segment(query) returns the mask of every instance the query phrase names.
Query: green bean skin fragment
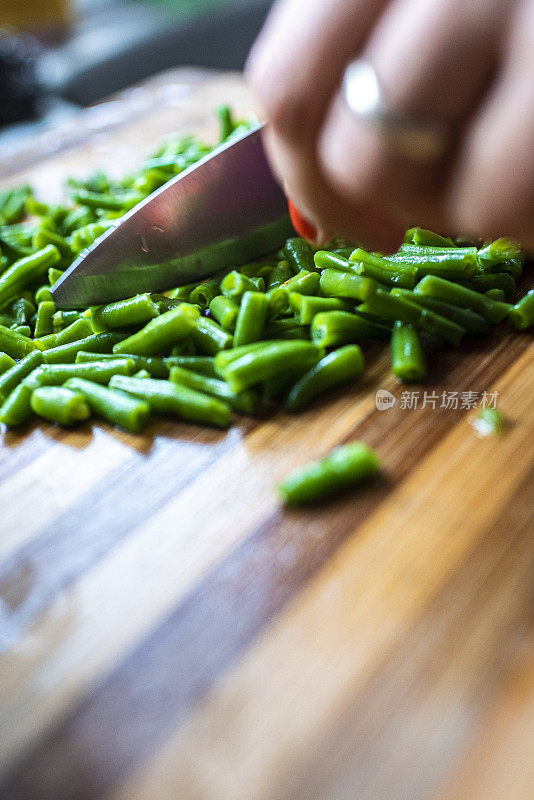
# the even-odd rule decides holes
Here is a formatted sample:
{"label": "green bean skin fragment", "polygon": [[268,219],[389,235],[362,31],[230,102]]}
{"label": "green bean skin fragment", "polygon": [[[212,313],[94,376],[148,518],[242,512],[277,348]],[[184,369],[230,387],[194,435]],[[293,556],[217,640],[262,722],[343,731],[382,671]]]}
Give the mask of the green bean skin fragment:
{"label": "green bean skin fragment", "polygon": [[149,293],[144,293],[125,300],[119,301],[104,306],[94,307],[91,313],[91,325],[94,333],[103,333],[112,329],[145,324],[158,315],[158,307]]}
{"label": "green bean skin fragment", "polygon": [[422,294],[434,297],[458,306],[471,309],[485,318],[489,323],[494,324],[503,320],[508,314],[510,308],[508,304],[494,301],[482,294],[439,277],[428,275],[420,281],[414,290],[417,295]]}
{"label": "green bean skin fragment", "polygon": [[16,261],[0,275],[0,306],[2,306],[29,286],[36,283],[47,271],[49,267],[61,261],[61,255],[55,246],[49,245],[37,252]]}
{"label": "green bean skin fragment", "polygon": [[10,356],[4,352],[0,352],[0,376],[17,364],[16,361]]}
{"label": "green bean skin fragment", "polygon": [[509,320],[514,327],[519,330],[525,330],[533,325],[534,325],[534,290],[530,290],[519,302],[512,306],[509,312]]}
{"label": "green bean skin fragment", "polygon": [[490,268],[498,266],[500,271],[500,266],[512,262],[518,263],[520,275],[524,261],[524,256],[520,244],[515,240],[508,237],[501,237],[478,251],[478,257],[481,265],[488,265]]}
{"label": "green bean skin fragment", "polygon": [[[302,363],[309,363],[310,359],[315,359],[322,351],[309,341],[295,340],[293,341],[281,341],[265,345],[261,348],[244,354],[220,369],[223,378],[227,382],[234,393],[238,394],[253,386],[261,383],[285,372],[290,372],[299,368]],[[218,361],[216,356],[216,368],[219,369]]]}
{"label": "green bean skin fragment", "polygon": [[321,292],[324,296],[331,297],[352,298],[363,302],[373,295],[378,286],[377,282],[370,278],[360,276],[353,273],[347,273],[332,269],[326,269],[321,273],[320,280],[320,288]]}
{"label": "green bean skin fragment", "polygon": [[31,408],[36,414],[53,423],[57,423],[67,427],[88,419],[91,414],[91,409],[83,394],[61,386],[46,385],[35,389],[31,395]]}
{"label": "green bean skin fragment", "polygon": [[55,334],[56,346],[60,346],[76,342],[82,339],[92,336],[94,333],[90,320],[86,318],[82,317],[77,319],[65,328],[64,328]]}
{"label": "green bean skin fragment", "polygon": [[143,355],[150,356],[164,351],[169,347],[189,336],[192,332],[199,315],[199,311],[195,306],[184,303],[177,308],[164,313],[148,322],[141,330],[117,343],[113,349],[113,353]]}
{"label": "green bean skin fragment", "polygon": [[472,426],[481,437],[490,436],[502,436],[507,430],[509,426],[509,421],[505,415],[497,408],[486,407],[480,411],[476,418],[471,422]]}
{"label": "green bean skin fragment", "polygon": [[239,306],[230,298],[223,295],[216,295],[211,301],[209,305],[209,309],[212,316],[221,326],[225,330],[230,333],[234,333],[239,310]]}
{"label": "green bean skin fragment", "polygon": [[445,247],[454,247],[455,245],[451,238],[445,237],[431,231],[419,227],[415,227],[408,230],[405,235],[404,243],[412,243],[418,246]]}
{"label": "green bean skin fragment", "polygon": [[43,363],[43,354],[38,349],[28,355],[3,373],[0,377],[0,401],[5,401],[8,396],[34,369]]}
{"label": "green bean skin fragment", "polygon": [[[81,378],[69,378],[63,386],[68,389],[83,395],[92,412],[111,423],[120,427],[132,433],[139,433],[145,428],[149,421],[150,415],[150,406],[145,402],[115,389],[105,387]],[[119,379],[123,376],[114,376]]]}
{"label": "green bean skin fragment", "polygon": [[173,414],[187,421],[223,428],[227,428],[230,423],[230,409],[226,404],[215,398],[185,386],[163,380],[130,378],[121,376],[114,376],[110,382],[110,387],[126,392],[147,402],[154,411],[165,414]]}
{"label": "green bean skin fragment", "polygon": [[362,342],[368,340],[387,340],[390,335],[389,329],[350,312],[342,311],[328,311],[315,314],[311,326],[311,341],[319,347],[336,347],[346,344]]}
{"label": "green bean skin fragment", "polygon": [[314,271],[314,256],[312,248],[307,241],[299,237],[295,237],[287,240],[284,248],[284,254],[288,262],[293,268],[296,273],[302,270],[310,271]]}
{"label": "green bean skin fragment", "polygon": [[327,355],[299,379],[292,389],[286,402],[286,409],[290,411],[297,411],[305,407],[318,395],[328,390],[345,384],[360,378],[364,371],[364,360],[362,352],[358,345],[347,345]]}
{"label": "green bean skin fragment", "polygon": [[38,305],[34,334],[35,338],[39,338],[53,333],[53,318],[55,311],[55,305],[53,301],[43,301]]}
{"label": "green bean skin fragment", "polygon": [[165,366],[169,369],[174,366],[178,366],[193,372],[210,377],[216,377],[215,365],[215,361],[214,357],[206,356],[183,356],[181,355],[168,357],[164,359]]}
{"label": "green bean skin fragment", "polygon": [[0,409],[0,421],[10,428],[18,426],[28,420],[32,413],[31,402],[32,390],[23,383],[18,384],[4,401]]}
{"label": "green bean skin fragment", "polygon": [[321,460],[312,462],[293,471],[278,487],[279,494],[285,505],[294,506],[314,504],[329,499],[340,492],[356,486],[376,476],[381,468],[380,460],[374,451],[362,443],[356,442],[335,449],[326,457]]}
{"label": "green bean skin fragment", "polygon": [[219,352],[231,348],[233,344],[233,336],[211,320],[204,317],[198,317],[195,321],[193,328],[192,335],[193,342],[200,351],[210,356],[214,356]]}
{"label": "green bean skin fragment", "polygon": [[177,366],[170,369],[170,381],[204,393],[217,398],[225,402],[235,411],[250,415],[257,414],[259,406],[259,394],[250,390],[237,394],[233,393],[225,382],[216,378],[207,376]]}
{"label": "green bean skin fragment", "polygon": [[490,326],[484,317],[468,308],[459,307],[433,297],[415,293],[408,290],[400,289],[393,289],[390,293],[394,296],[404,297],[423,308],[433,311],[439,315],[448,319],[464,328],[468,334],[487,334],[490,330]]}
{"label": "green bean skin fragment", "polygon": [[78,352],[82,350],[91,351],[95,353],[110,353],[114,348],[118,344],[124,339],[124,334],[114,333],[106,333],[102,334],[94,334],[76,341],[45,350],[43,354],[45,362],[49,364],[74,363]]}
{"label": "green bean skin fragment", "polygon": [[414,288],[417,278],[418,271],[415,266],[407,264],[402,261],[396,262],[381,257],[375,254],[368,253],[361,248],[357,248],[350,254],[350,261],[354,272],[358,275],[370,278],[388,286],[398,286],[410,289]]}
{"label": "green bean skin fragment", "polygon": [[425,359],[418,333],[412,325],[397,321],[394,325],[392,334],[391,343],[392,372],[398,380],[408,383],[421,381],[427,376]]}
{"label": "green bean skin fragment", "polygon": [[25,380],[33,386],[56,385],[61,385],[71,378],[80,378],[100,384],[107,385],[114,374],[131,376],[136,369],[136,365],[133,359],[115,357],[117,358],[106,360],[83,363],[57,364],[43,365],[34,370]]}
{"label": "green bean skin fragment", "polygon": [[258,292],[247,291],[243,296],[236,324],[233,344],[237,347],[257,341],[261,338],[265,324],[269,304],[269,300],[265,294]]}

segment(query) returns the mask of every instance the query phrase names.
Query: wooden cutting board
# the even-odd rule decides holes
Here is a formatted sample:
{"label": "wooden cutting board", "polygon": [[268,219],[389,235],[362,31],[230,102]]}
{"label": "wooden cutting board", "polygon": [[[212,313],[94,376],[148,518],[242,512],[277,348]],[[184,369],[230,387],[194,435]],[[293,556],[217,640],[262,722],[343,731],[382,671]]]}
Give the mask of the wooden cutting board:
{"label": "wooden cutting board", "polygon": [[[361,385],[325,398],[298,417],[279,412],[260,421],[242,418],[226,433],[170,421],[156,422],[144,436],[132,436],[95,421],[69,432],[40,422],[19,433],[4,433],[0,442],[0,730],[1,798],[20,800],[400,800],[531,800],[534,782],[534,649],[531,637],[534,590],[534,349],[531,336],[503,330],[493,336],[432,357],[429,382],[406,392],[389,374],[387,347],[367,347],[368,370]],[[240,76],[184,70],[165,74],[39,137],[0,167],[3,185],[27,180],[48,196],[59,193],[65,175],[86,174],[98,166],[122,173],[132,168],[171,132],[215,135],[212,107],[229,100],[241,112],[252,104]],[[293,467],[357,438],[376,448],[385,462],[384,478],[371,488],[313,511],[282,511],[274,486]],[[513,424],[502,439],[476,437],[471,425],[472,407],[493,393]],[[375,397],[379,388],[392,393],[394,406],[377,411]]]}

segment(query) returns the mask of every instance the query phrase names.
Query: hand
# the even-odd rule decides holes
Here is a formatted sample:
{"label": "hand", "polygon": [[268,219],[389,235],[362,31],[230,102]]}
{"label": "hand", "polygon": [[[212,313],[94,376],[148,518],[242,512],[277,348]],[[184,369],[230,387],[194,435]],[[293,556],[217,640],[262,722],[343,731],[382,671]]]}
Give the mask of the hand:
{"label": "hand", "polygon": [[[278,0],[249,58],[247,74],[267,117],[272,121],[266,143],[273,166],[297,206],[318,230],[320,240],[339,233],[373,249],[390,252],[398,247],[405,229],[415,224],[445,233],[516,236],[526,248],[534,248],[534,0]],[[348,63],[360,56],[369,61],[377,72],[388,106],[419,118],[443,121],[455,131],[449,154],[438,163],[429,166],[407,161],[378,131],[355,118],[342,97],[339,86]]]}

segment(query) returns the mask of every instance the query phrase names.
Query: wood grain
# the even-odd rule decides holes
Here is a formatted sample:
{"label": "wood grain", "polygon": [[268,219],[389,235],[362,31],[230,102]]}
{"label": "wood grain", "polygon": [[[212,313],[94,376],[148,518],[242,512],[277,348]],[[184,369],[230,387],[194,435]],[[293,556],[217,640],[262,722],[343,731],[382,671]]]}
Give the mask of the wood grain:
{"label": "wood grain", "polygon": [[[275,413],[260,421],[241,419],[226,434],[162,420],[139,438],[96,423],[68,432],[35,423],[21,434],[3,433],[0,454],[0,796],[15,800],[153,800],[353,800],[494,800],[531,800],[534,758],[526,743],[534,732],[532,681],[526,666],[534,596],[534,349],[531,336],[502,329],[493,338],[469,342],[460,351],[434,353],[423,407],[402,408],[402,389],[389,374],[389,353],[373,345],[366,353],[368,368],[363,384],[333,395],[300,416]],[[131,168],[174,130],[214,136],[211,108],[228,99],[243,113],[252,107],[241,77],[186,70],[162,75],[58,132],[49,131],[0,169],[3,184],[26,179],[59,196],[64,177],[100,166],[122,172]],[[291,468],[356,437],[377,448],[385,464],[384,478],[370,489],[311,512],[282,511],[273,487]],[[473,411],[440,407],[442,392],[498,392],[499,405],[514,423],[503,439],[478,439],[469,424]],[[375,410],[376,389],[389,389],[398,402],[386,413]]]}

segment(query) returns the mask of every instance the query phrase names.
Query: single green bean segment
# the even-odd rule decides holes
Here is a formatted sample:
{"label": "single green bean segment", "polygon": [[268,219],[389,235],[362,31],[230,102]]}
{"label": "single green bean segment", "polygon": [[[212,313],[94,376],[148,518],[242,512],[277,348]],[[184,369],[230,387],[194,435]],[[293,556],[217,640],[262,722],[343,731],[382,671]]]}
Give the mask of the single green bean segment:
{"label": "single green bean segment", "polygon": [[505,298],[508,302],[514,299],[516,292],[516,281],[509,273],[503,272],[495,272],[493,273],[476,275],[469,280],[469,287],[478,292],[486,292],[493,289],[501,289],[505,294]]}
{"label": "single green bean segment", "polygon": [[390,332],[387,326],[375,323],[355,314],[345,311],[327,311],[316,314],[313,318],[311,326],[311,338],[314,344],[323,347],[337,347],[345,344],[356,343],[368,340],[385,340],[389,338]]}
{"label": "single green bean segment", "polygon": [[56,346],[61,346],[75,342],[93,335],[94,331],[89,319],[82,317],[74,321],[64,328],[55,334],[56,340]]}
{"label": "single green bean segment", "polygon": [[326,269],[321,273],[320,280],[320,289],[323,295],[330,297],[352,298],[363,302],[373,295],[377,288],[378,284],[372,278],[364,277],[351,273],[347,273],[332,269]]}
{"label": "single green bean segment", "polygon": [[507,316],[510,308],[508,304],[494,301],[482,294],[439,277],[429,275],[422,279],[415,289],[415,294],[423,294],[437,298],[458,306],[471,309],[485,318],[489,323],[494,324],[499,322]]}
{"label": "single green bean segment", "polygon": [[490,330],[490,325],[484,317],[468,308],[463,308],[429,296],[415,293],[408,290],[400,289],[393,289],[391,293],[394,296],[404,297],[423,308],[433,311],[439,315],[448,319],[465,328],[466,332],[473,334],[487,334]]}
{"label": "single green bean segment", "polygon": [[335,449],[326,457],[319,461],[315,461],[293,471],[278,487],[279,494],[287,505],[294,506],[318,503],[329,499],[340,492],[355,487],[377,475],[381,466],[379,458],[374,451],[362,443],[356,442]]}
{"label": "single green bean segment", "polygon": [[10,356],[4,352],[0,352],[0,376],[17,364],[16,361]]}
{"label": "single green bean segment", "polygon": [[2,306],[25,289],[38,281],[47,271],[49,267],[61,261],[61,254],[55,246],[49,245],[34,253],[16,261],[0,275],[0,306]]}
{"label": "single green bean segment", "polygon": [[37,350],[28,355],[5,372],[0,377],[0,401],[4,401],[8,396],[18,385],[25,378],[37,367],[43,363],[43,355],[41,351]]}
{"label": "single green bean segment", "polygon": [[261,337],[265,324],[269,303],[267,296],[260,292],[247,291],[243,296],[236,324],[233,344],[237,347],[258,341]]}
{"label": "single green bean segment", "polygon": [[[215,365],[215,361],[214,357],[206,356],[193,356],[179,355],[165,358],[164,362],[168,369],[174,366],[179,366],[190,371],[211,377],[216,377]],[[154,374],[153,377],[159,377]]]}
{"label": "single green bean segment", "polygon": [[314,262],[316,267],[321,270],[329,269],[333,269],[351,273],[353,270],[353,264],[346,258],[338,254],[327,251],[321,250],[315,253],[314,258]]}
{"label": "single green bean segment", "polygon": [[518,303],[511,307],[509,314],[509,319],[512,325],[517,329],[524,330],[534,325],[534,290],[530,290]]}
{"label": "single green bean segment", "polygon": [[82,350],[91,351],[97,353],[110,353],[114,348],[118,344],[124,339],[124,334],[110,332],[102,334],[94,334],[73,342],[51,348],[44,351],[44,359],[47,364],[52,364],[71,363],[75,362],[78,352]]}
{"label": "single green bean segment", "polygon": [[352,262],[353,271],[358,275],[373,279],[382,284],[389,286],[399,286],[405,288],[411,289],[415,286],[418,272],[417,267],[403,262],[393,262],[376,254],[369,253],[361,248],[357,248],[350,254],[350,262]]}
{"label": "single green bean segment", "polygon": [[270,273],[267,285],[267,290],[269,291],[287,282],[292,276],[294,274],[286,260],[282,260],[274,267]]}
{"label": "single green bean segment", "polygon": [[328,390],[360,378],[364,370],[364,359],[360,346],[351,344],[334,351],[326,356],[299,379],[292,389],[286,402],[286,408],[291,411],[297,411],[305,407],[318,395]]}
{"label": "single green bean segment", "polygon": [[136,365],[133,359],[117,357],[109,360],[80,363],[58,364],[46,364],[35,369],[25,380],[33,386],[48,385],[60,385],[66,382],[69,378],[78,377],[106,386],[113,375],[132,375],[136,369]]}
{"label": "single green bean segment", "polygon": [[212,316],[221,326],[225,330],[230,333],[233,333],[235,329],[239,308],[236,302],[229,297],[222,295],[216,295],[211,301],[209,305],[209,309]]}
{"label": "single green bean segment", "polygon": [[18,359],[23,358],[34,350],[41,349],[39,343],[32,340],[18,332],[12,329],[0,324],[0,351],[4,352],[13,358]]}
{"label": "single green bean segment", "polygon": [[[290,372],[298,368],[303,363],[308,363],[310,367],[321,354],[321,350],[310,342],[301,340],[275,342],[271,344],[265,344],[259,349],[251,351],[239,357],[221,369],[222,375],[233,391],[238,393],[272,378],[284,372]],[[219,368],[216,356],[216,368]]]}
{"label": "single green bean segment", "polygon": [[435,275],[454,280],[467,280],[476,274],[479,268],[478,253],[475,247],[460,248],[456,247],[443,248],[439,247],[419,247],[408,245],[403,245],[400,251],[386,259],[391,265],[401,265],[415,269],[418,277],[420,278],[426,275]]}
{"label": "single green bean segment", "polygon": [[418,333],[412,325],[398,321],[394,324],[391,341],[392,371],[396,378],[405,382],[414,382],[423,380],[426,376],[426,367],[424,355]]}
{"label": "single green bean segment", "polygon": [[259,397],[257,393],[250,390],[239,394],[235,394],[224,381],[187,370],[179,366],[170,368],[170,381],[204,393],[217,398],[229,404],[233,410],[246,414],[253,415],[257,413],[259,406]]}
{"label": "single green bean segment", "polygon": [[215,297],[220,294],[221,284],[221,277],[217,278],[214,278],[199,284],[191,292],[189,298],[190,303],[199,305],[203,309],[207,308],[213,299]]}
{"label": "single green bean segment", "polygon": [[[246,291],[255,291],[257,287],[252,279],[242,274],[236,270],[234,270],[225,276],[220,284],[220,290],[224,296],[232,298],[234,301],[239,302],[241,298]],[[218,290],[213,296],[220,293]]]}
{"label": "single green bean segment", "polygon": [[42,301],[38,306],[34,332],[35,339],[53,333],[53,316],[55,312],[55,303],[52,301]]}
{"label": "single green bean segment", "polygon": [[35,389],[31,395],[31,407],[35,413],[51,422],[66,426],[70,426],[87,419],[91,413],[90,407],[84,395],[80,392],[61,386],[45,385]]}
{"label": "single green bean segment", "polygon": [[88,352],[82,350],[77,353],[75,363],[88,363],[98,361],[98,362],[125,358],[129,360],[133,361],[136,370],[144,369],[148,371],[152,377],[161,378],[167,378],[169,373],[169,368],[166,364],[166,359],[158,357],[148,357],[131,354],[101,353]]}
{"label": "single green bean segment", "polygon": [[480,412],[471,423],[473,427],[481,437],[492,436],[502,436],[507,430],[509,426],[509,421],[505,415],[498,408],[486,407],[480,411]]}
{"label": "single green bean segment", "polygon": [[210,356],[215,356],[219,351],[231,348],[233,344],[233,336],[218,325],[213,321],[204,317],[198,317],[194,323],[192,334],[192,339],[198,350]]}
{"label": "single green bean segment", "polygon": [[303,270],[310,271],[314,270],[314,256],[312,248],[307,241],[299,237],[295,237],[287,240],[284,249],[284,253],[288,262],[293,268],[295,272]]}
{"label": "single green bean segment", "polygon": [[448,237],[444,237],[429,230],[418,227],[415,227],[410,229],[406,232],[404,241],[407,243],[412,243],[419,246],[444,247],[454,247],[455,245],[453,241]]}
{"label": "single green bean segment", "polygon": [[158,315],[158,307],[149,293],[137,295],[129,299],[115,302],[104,306],[94,307],[91,313],[91,325],[94,333],[102,333],[112,329],[145,324]]}
{"label": "single green bean segment", "polygon": [[114,353],[125,354],[133,354],[150,356],[163,351],[192,334],[199,312],[195,306],[184,303],[177,308],[169,311],[153,319],[138,332],[116,344],[113,349]]}
{"label": "single green bean segment", "polygon": [[121,427],[130,432],[135,433],[141,432],[147,426],[150,416],[150,406],[145,402],[112,388],[108,388],[81,378],[71,378],[64,384],[66,388],[83,395],[92,412],[114,425]]}
{"label": "single green bean segment", "polygon": [[0,412],[0,421],[10,428],[23,424],[31,415],[32,410],[30,402],[32,394],[32,390],[22,382],[13,389],[13,390],[1,405]]}
{"label": "single green bean segment", "polygon": [[145,401],[157,412],[167,414],[172,414],[189,421],[224,428],[228,427],[230,423],[230,410],[228,405],[215,398],[185,386],[163,380],[130,378],[116,375],[110,380],[110,387],[126,392]]}

